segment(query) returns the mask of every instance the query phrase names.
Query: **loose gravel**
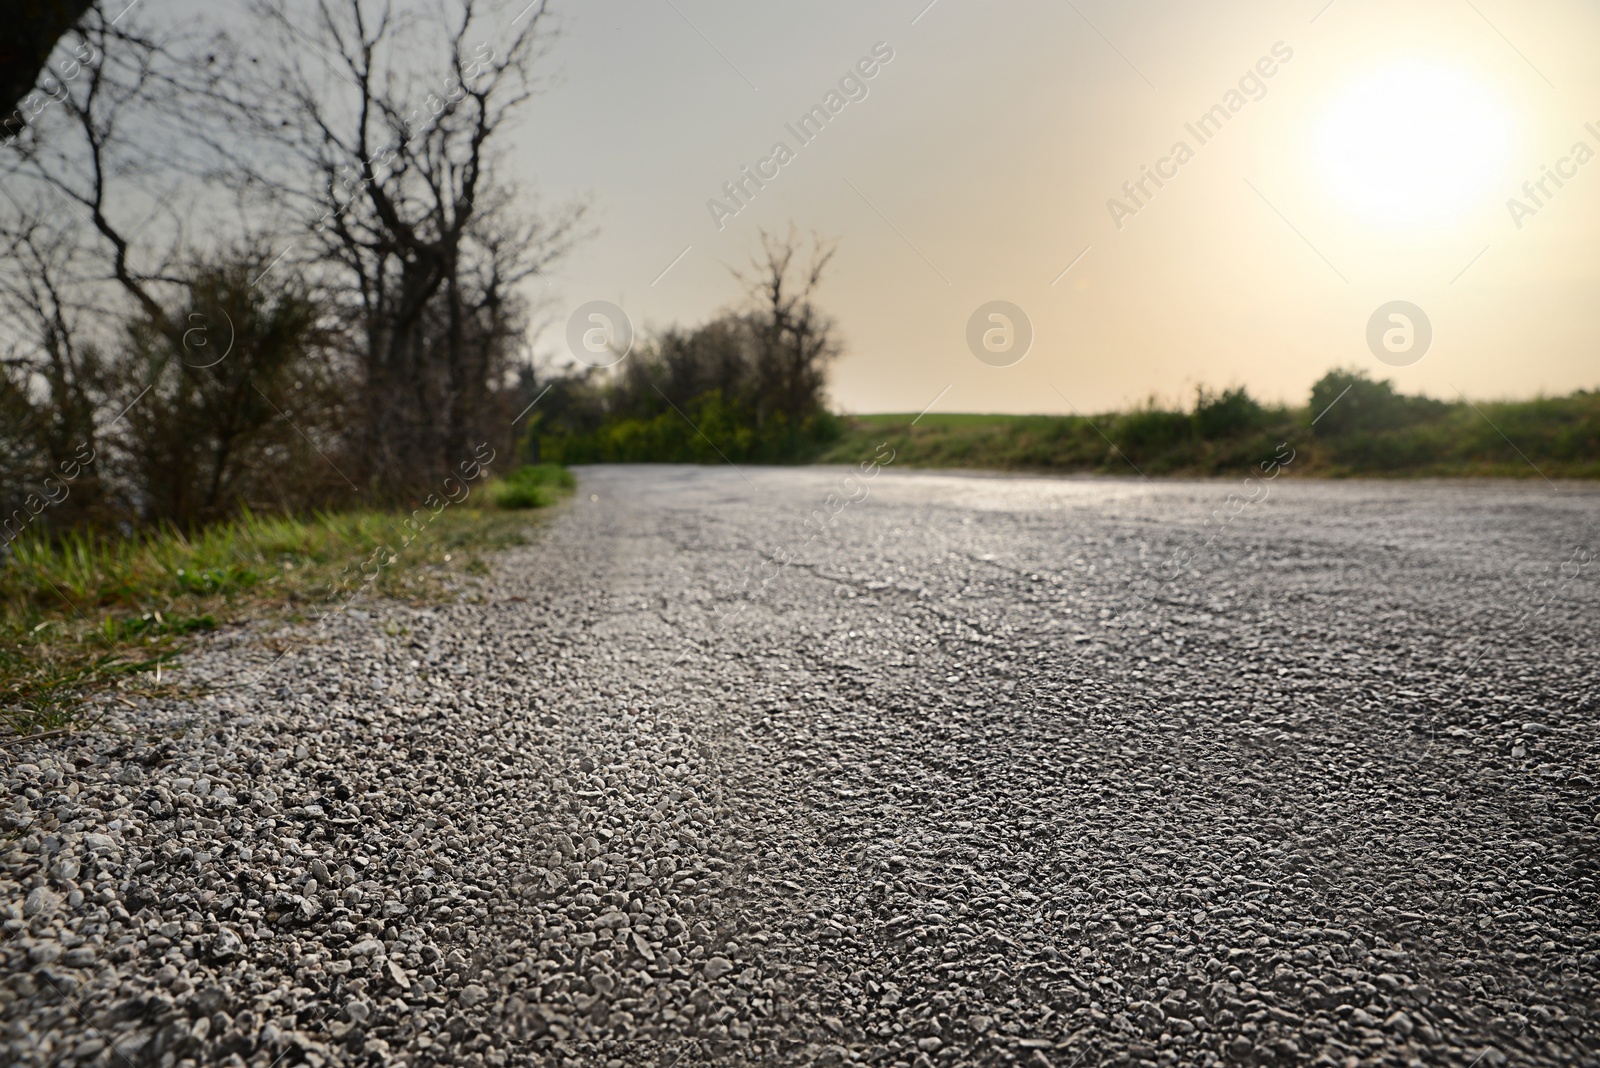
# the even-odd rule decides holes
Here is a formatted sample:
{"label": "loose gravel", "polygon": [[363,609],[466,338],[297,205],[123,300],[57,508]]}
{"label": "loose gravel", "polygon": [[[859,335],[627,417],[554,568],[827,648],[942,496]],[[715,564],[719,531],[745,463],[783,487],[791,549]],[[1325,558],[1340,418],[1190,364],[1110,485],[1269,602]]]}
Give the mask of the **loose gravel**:
{"label": "loose gravel", "polygon": [[1290,483],[1241,508],[1225,483],[955,477],[886,470],[851,484],[840,469],[613,468],[584,471],[577,501],[460,602],[428,609],[368,601],[320,631],[241,627],[209,639],[182,666],[206,697],[118,708],[104,730],[0,750],[10,800],[1,817],[0,1063],[22,1065],[592,1065],[797,1064],[894,1066],[1303,1064],[1600,1065],[1595,977],[1600,974],[1600,750],[1595,488],[1538,484]]}

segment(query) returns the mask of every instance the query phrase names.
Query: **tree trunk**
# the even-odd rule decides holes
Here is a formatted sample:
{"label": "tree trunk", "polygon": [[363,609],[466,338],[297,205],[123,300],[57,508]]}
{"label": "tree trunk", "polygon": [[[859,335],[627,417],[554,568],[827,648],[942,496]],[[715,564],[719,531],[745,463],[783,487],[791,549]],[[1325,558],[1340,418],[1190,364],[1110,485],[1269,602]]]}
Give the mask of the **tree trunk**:
{"label": "tree trunk", "polygon": [[0,36],[0,116],[0,136],[8,138],[19,132],[26,121],[17,107],[35,87],[38,77],[60,37],[71,29],[92,5],[93,0],[13,0],[0,5],[0,21],[6,25],[5,33]]}

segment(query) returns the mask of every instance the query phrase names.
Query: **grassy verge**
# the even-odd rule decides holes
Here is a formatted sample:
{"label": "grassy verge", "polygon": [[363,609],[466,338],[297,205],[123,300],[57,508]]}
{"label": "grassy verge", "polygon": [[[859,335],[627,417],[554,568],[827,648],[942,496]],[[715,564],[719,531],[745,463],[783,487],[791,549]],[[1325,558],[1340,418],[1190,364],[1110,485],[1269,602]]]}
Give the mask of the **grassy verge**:
{"label": "grassy verge", "polygon": [[[0,736],[62,732],[85,727],[85,699],[108,689],[149,695],[181,692],[172,675],[162,672],[190,636],[243,619],[274,616],[292,621],[352,597],[375,571],[368,592],[419,601],[439,596],[452,576],[487,573],[483,554],[522,542],[528,522],[521,503],[505,508],[446,507],[414,534],[401,525],[406,516],[371,510],[301,518],[247,515],[188,536],[171,530],[127,538],[73,535],[54,542],[30,538],[13,543],[10,559],[0,564]],[[558,485],[572,476],[557,468],[536,477]],[[560,489],[540,495],[540,504],[553,502]]]}
{"label": "grassy verge", "polygon": [[490,499],[497,508],[505,510],[521,510],[550,506],[574,491],[577,482],[571,472],[556,464],[541,464],[516,468],[502,479],[493,482],[489,488]]}
{"label": "grassy verge", "polygon": [[896,450],[896,465],[1068,473],[1142,474],[1211,475],[1242,473],[1273,456],[1280,441],[1295,449],[1294,474],[1332,476],[1460,476],[1600,478],[1600,393],[1581,392],[1569,396],[1516,402],[1439,403],[1396,417],[1390,425],[1364,425],[1358,420],[1333,421],[1332,415],[1347,416],[1338,406],[1314,428],[1312,408],[1260,408],[1245,424],[1218,431],[1203,428],[1193,413],[1150,408],[1082,417],[947,414],[865,415],[847,419],[844,435],[817,458],[822,462],[854,463],[885,441]]}

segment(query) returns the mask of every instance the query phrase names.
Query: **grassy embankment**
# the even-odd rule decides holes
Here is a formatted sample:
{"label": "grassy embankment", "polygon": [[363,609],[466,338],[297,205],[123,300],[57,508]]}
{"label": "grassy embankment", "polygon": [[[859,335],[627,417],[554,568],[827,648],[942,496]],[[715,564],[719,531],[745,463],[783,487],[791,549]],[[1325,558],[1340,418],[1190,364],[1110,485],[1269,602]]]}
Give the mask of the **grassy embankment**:
{"label": "grassy embankment", "polygon": [[1239,474],[1272,457],[1280,441],[1296,450],[1292,474],[1332,476],[1463,476],[1600,478],[1600,392],[1579,392],[1569,396],[1510,402],[1419,402],[1375,420],[1362,419],[1360,409],[1335,407],[1314,428],[1312,408],[1264,407],[1243,425],[1208,431],[1194,413],[1153,408],[1084,417],[928,414],[912,425],[916,413],[856,416],[846,420],[843,436],[815,458],[822,462],[855,462],[886,440],[897,452],[896,465],[1029,472],[1075,472],[1134,475],[1130,462],[1145,474],[1205,475]]}
{"label": "grassy embankment", "polygon": [[177,695],[188,691],[166,667],[191,636],[246,619],[268,617],[301,622],[356,596],[376,595],[421,601],[440,597],[460,576],[486,573],[483,554],[521,542],[528,522],[524,509],[551,505],[572,489],[571,473],[548,466],[518,470],[486,487],[489,509],[457,504],[445,507],[408,540],[401,513],[364,511],[297,517],[244,515],[188,535],[169,530],[124,537],[76,534],[53,540],[27,536],[12,545],[9,560],[0,561],[0,737],[76,730],[93,722],[85,704],[92,695],[110,692]]}

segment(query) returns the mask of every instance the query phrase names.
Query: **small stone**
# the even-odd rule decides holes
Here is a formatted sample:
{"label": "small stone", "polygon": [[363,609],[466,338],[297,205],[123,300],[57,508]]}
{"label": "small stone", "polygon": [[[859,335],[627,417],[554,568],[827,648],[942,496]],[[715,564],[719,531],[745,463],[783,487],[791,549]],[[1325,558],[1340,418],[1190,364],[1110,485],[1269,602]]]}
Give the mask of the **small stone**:
{"label": "small stone", "polygon": [[648,962],[655,963],[655,954],[647,939],[637,931],[632,931],[631,936],[632,943],[636,952]]}
{"label": "small stone", "polygon": [[1404,1011],[1396,1011],[1385,1020],[1385,1026],[1400,1033],[1404,1036],[1410,1036],[1414,1028],[1413,1022]]}
{"label": "small stone", "polygon": [[706,979],[714,981],[732,971],[734,966],[727,958],[720,956],[712,956],[705,964],[703,969]]}
{"label": "small stone", "polygon": [[135,1032],[134,1033],[118,1039],[113,1047],[113,1052],[126,1063],[134,1063],[134,1059],[150,1040],[150,1034]]}
{"label": "small stone", "polygon": [[84,846],[93,852],[100,853],[118,852],[115,839],[108,835],[93,833],[86,833],[83,838]]}
{"label": "small stone", "polygon": [[387,972],[390,979],[395,985],[403,990],[409,990],[411,983],[404,970],[395,960],[388,960],[386,966]]}
{"label": "small stone", "polygon": [[943,1043],[939,1037],[935,1036],[928,1036],[917,1040],[916,1044],[918,1049],[926,1053],[932,1053],[937,1051],[942,1047]]}
{"label": "small stone", "polygon": [[28,950],[29,960],[36,965],[43,965],[55,963],[60,957],[62,951],[60,944],[52,940],[42,940],[31,946]]}
{"label": "small stone", "polygon": [[217,960],[222,961],[229,960],[238,956],[243,952],[244,948],[243,942],[240,936],[229,928],[222,927],[212,941],[211,948],[211,955]]}
{"label": "small stone", "polygon": [[364,1024],[371,1014],[371,1006],[360,1000],[351,1000],[345,1007],[346,1014],[351,1023],[358,1025]]}
{"label": "small stone", "polygon": [[473,1007],[487,1000],[489,995],[486,989],[480,985],[469,983],[460,991],[459,998],[462,1005],[469,1008]]}
{"label": "small stone", "polygon": [[39,886],[30,891],[25,900],[23,910],[24,917],[29,918],[54,911],[59,907],[60,897],[43,886]]}

